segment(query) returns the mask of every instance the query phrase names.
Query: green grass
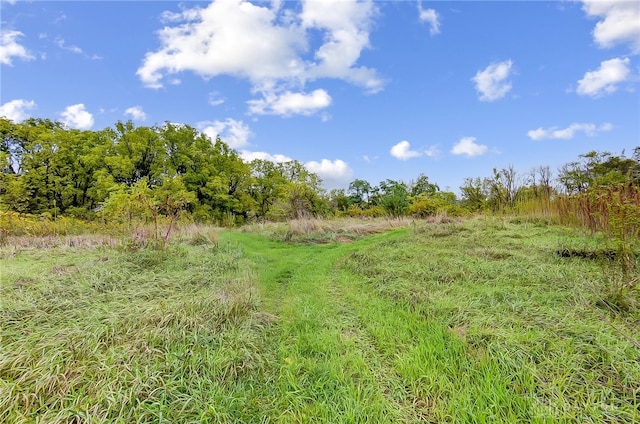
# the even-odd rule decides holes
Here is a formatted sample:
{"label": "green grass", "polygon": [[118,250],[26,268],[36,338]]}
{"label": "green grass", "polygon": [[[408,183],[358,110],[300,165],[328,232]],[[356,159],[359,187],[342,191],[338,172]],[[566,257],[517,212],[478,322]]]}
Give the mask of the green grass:
{"label": "green grass", "polygon": [[193,236],[162,251],[105,247],[1,248],[0,253],[1,286],[0,359],[0,422],[155,422],[302,423],[523,422],[640,422],[640,312],[637,306],[637,285],[620,292],[614,290],[630,276],[616,277],[616,262],[605,258],[558,255],[563,248],[593,251],[599,247],[592,237],[545,223],[480,219],[454,222],[382,225],[388,232],[354,226],[340,230],[335,224],[297,223],[286,229],[217,232],[207,237]]}

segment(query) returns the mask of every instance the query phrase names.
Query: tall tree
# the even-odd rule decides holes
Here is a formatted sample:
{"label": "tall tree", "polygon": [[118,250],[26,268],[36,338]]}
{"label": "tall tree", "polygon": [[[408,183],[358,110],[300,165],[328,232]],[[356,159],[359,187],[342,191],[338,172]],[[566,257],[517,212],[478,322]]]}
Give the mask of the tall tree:
{"label": "tall tree", "polygon": [[430,182],[427,176],[421,173],[418,178],[410,184],[410,196],[416,196],[424,194],[431,196],[440,191],[440,189],[438,185]]}
{"label": "tall tree", "polygon": [[349,203],[358,205],[362,207],[365,204],[369,202],[369,198],[372,188],[369,182],[365,180],[361,179],[356,179],[350,183],[347,192],[350,196]]}
{"label": "tall tree", "polygon": [[392,216],[397,217],[404,215],[409,205],[409,191],[406,183],[388,179],[379,184],[380,189],[379,200],[381,206]]}
{"label": "tall tree", "polygon": [[465,208],[472,212],[477,212],[481,211],[485,208],[488,199],[487,186],[487,181],[478,177],[474,178],[467,177],[460,188],[462,199],[462,203]]}
{"label": "tall tree", "polygon": [[256,208],[254,215],[259,220],[265,220],[270,209],[277,201],[285,195],[288,181],[284,176],[280,168],[270,161],[257,159],[250,163],[252,182],[249,187],[249,193],[255,202]]}

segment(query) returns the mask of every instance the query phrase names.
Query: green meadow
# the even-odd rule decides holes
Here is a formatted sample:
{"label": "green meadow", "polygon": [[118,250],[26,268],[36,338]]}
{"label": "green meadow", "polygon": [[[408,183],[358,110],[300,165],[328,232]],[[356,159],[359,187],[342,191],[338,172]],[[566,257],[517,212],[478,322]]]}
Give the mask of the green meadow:
{"label": "green meadow", "polygon": [[0,423],[627,423],[640,422],[640,297],[638,293],[638,254],[618,251],[599,235],[537,219],[481,217],[469,219],[325,221],[304,221],[226,229],[199,227],[177,231],[165,249],[155,249],[119,239],[75,236],[34,239],[6,239],[0,250]]}

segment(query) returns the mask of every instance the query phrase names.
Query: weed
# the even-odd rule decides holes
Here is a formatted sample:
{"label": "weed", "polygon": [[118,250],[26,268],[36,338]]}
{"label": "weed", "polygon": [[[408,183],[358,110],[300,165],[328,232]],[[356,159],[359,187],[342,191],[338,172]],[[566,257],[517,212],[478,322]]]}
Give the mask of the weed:
{"label": "weed", "polygon": [[[102,245],[94,248],[57,245],[45,249],[4,247],[0,254],[2,302],[0,306],[0,422],[327,422],[639,422],[640,341],[637,293],[636,264],[618,264],[625,259],[606,238],[538,221],[484,218],[461,221],[417,222],[376,220],[318,221],[256,225],[238,231],[179,225],[167,249]],[[351,243],[325,243],[343,237]],[[600,253],[614,250],[610,259]],[[283,233],[291,242],[280,242]]]}

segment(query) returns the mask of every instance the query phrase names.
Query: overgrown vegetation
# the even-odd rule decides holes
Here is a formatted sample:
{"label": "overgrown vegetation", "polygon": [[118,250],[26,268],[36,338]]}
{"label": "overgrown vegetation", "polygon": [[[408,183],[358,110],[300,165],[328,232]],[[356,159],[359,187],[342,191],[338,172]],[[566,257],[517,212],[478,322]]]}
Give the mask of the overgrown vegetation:
{"label": "overgrown vegetation", "polygon": [[522,175],[512,166],[494,170],[490,177],[468,178],[460,188],[461,198],[442,190],[424,174],[409,182],[386,179],[377,185],[355,179],[346,190],[322,191],[320,179],[298,162],[275,163],[262,160],[246,163],[220,139],[213,141],[188,126],[168,124],[151,128],[120,122],[102,131],[76,131],[49,120],[31,119],[19,124],[0,118],[0,294],[0,422],[438,422],[637,422],[640,416],[640,148],[630,158],[592,151],[554,173],[544,165]]}
{"label": "overgrown vegetation", "polygon": [[442,190],[423,173],[413,181],[383,180],[377,186],[356,178],[347,189],[322,190],[320,178],[296,161],[277,163],[264,160],[245,161],[221,139],[212,140],[190,126],[167,123],[153,127],[135,127],[132,122],[120,123],[100,131],[82,131],[69,129],[59,122],[32,118],[18,124],[0,117],[0,207],[4,210],[54,219],[64,216],[94,221],[111,220],[126,226],[136,217],[156,221],[160,215],[173,222],[179,217],[226,226],[248,223],[317,217],[342,216],[360,217],[401,216],[425,217],[439,215],[460,216],[478,212],[504,213],[523,212],[551,213],[554,199],[588,192],[597,187],[631,184],[637,187],[640,173],[640,147],[636,148],[632,158],[605,152],[590,152],[560,168],[556,179],[549,167],[543,165],[524,174],[510,166],[494,170],[490,177],[467,178],[460,188],[461,199],[455,193]]}
{"label": "overgrown vegetation", "polygon": [[[536,218],[490,218],[388,221],[329,223],[319,221],[291,222],[285,230],[267,224],[242,231],[192,225],[180,226],[164,251],[123,242],[87,248],[84,244],[40,246],[6,245],[0,249],[2,303],[0,307],[0,421],[9,423],[32,422],[311,422],[634,422],[640,420],[640,331],[640,314],[637,285],[628,289],[625,306],[610,296],[607,279],[620,278],[609,271],[616,258],[558,254],[564,249],[573,252],[600,252],[605,236],[585,233]],[[295,235],[282,239],[282,230]]]}
{"label": "overgrown vegetation", "polygon": [[212,405],[229,413],[234,407],[234,394],[244,390],[236,386],[239,376],[264,366],[265,357],[260,356],[263,329],[272,323],[256,311],[255,278],[239,246],[216,246],[199,238],[198,246],[174,245],[165,250],[110,248],[87,250],[82,247],[57,247],[47,250],[13,250],[2,259],[2,319],[0,353],[0,421],[7,423],[30,422],[157,422],[162,419],[177,422],[225,416],[213,410]]}

